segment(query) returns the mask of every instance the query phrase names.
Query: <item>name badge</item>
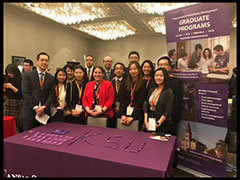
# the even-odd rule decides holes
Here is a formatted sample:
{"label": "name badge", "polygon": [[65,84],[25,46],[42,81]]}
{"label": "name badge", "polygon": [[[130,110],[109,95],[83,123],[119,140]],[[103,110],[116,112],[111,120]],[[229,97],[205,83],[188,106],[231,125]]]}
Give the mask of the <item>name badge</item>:
{"label": "name badge", "polygon": [[81,111],[82,109],[82,105],[76,104],[75,110],[77,111]]}
{"label": "name badge", "polygon": [[115,107],[118,108],[120,108],[120,102],[118,101],[115,102]]}
{"label": "name badge", "polygon": [[95,105],[95,108],[94,109],[98,111],[100,110],[101,112],[102,106],[100,105]]}
{"label": "name badge", "polygon": [[152,131],[156,131],[156,118],[149,118],[149,129],[147,130]]}
{"label": "name badge", "polygon": [[134,107],[127,106],[129,107],[127,107],[127,111],[126,115],[131,116],[134,109]]}

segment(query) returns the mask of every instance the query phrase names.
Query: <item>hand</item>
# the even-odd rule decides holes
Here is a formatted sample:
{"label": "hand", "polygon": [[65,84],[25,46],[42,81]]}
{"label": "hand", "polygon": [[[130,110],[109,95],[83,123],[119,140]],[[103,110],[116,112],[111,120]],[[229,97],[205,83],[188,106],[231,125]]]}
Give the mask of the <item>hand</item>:
{"label": "hand", "polygon": [[124,124],[129,125],[130,125],[133,120],[133,118],[132,117],[128,117],[127,119],[126,117],[126,123]]}
{"label": "hand", "polygon": [[76,109],[72,109],[71,113],[72,111],[72,116],[76,117],[80,116],[81,112],[79,111],[74,110]]}
{"label": "hand", "polygon": [[4,83],[3,87],[7,89],[8,89],[12,88],[12,84],[10,83]]}
{"label": "hand", "polygon": [[115,107],[114,110],[115,113],[117,113],[121,110],[117,107]]}
{"label": "hand", "polygon": [[125,124],[126,122],[126,118],[128,118],[124,115],[121,116],[121,121],[120,122],[121,124]]}
{"label": "hand", "polygon": [[145,123],[146,130],[150,129],[149,128],[149,124],[150,123],[146,122]]}

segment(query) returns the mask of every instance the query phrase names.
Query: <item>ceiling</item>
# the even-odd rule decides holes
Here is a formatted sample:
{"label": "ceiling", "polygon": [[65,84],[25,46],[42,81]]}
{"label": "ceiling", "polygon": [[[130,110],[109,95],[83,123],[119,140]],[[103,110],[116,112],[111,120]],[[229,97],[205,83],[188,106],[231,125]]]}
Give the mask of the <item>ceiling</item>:
{"label": "ceiling", "polygon": [[[79,26],[88,25],[86,26],[91,26],[92,24],[99,23],[104,23],[112,21],[122,21],[122,20],[126,21],[128,25],[134,29],[135,33],[135,35],[149,35],[158,33],[160,32],[155,32],[153,28],[146,21],[157,17],[165,17],[163,16],[165,15],[161,14],[140,13],[134,8],[133,3],[100,3],[103,4],[109,11],[109,16],[100,18],[97,18],[93,20],[83,21],[76,23],[66,25],[70,27],[79,30]],[[232,20],[237,17],[236,16],[236,3],[232,3],[231,10],[231,20]],[[20,5],[24,3],[10,3],[22,8],[24,8]],[[94,37],[90,35],[86,36],[92,37]],[[154,4],[159,4],[157,3],[151,3]],[[194,5],[189,3],[188,3],[190,5]],[[92,4],[90,3],[85,3],[88,4]],[[94,3],[97,4],[101,4],[99,3]],[[164,4],[168,4],[166,3],[161,3]],[[168,3],[171,4],[175,4],[173,3]],[[82,33],[86,34],[85,32]]]}

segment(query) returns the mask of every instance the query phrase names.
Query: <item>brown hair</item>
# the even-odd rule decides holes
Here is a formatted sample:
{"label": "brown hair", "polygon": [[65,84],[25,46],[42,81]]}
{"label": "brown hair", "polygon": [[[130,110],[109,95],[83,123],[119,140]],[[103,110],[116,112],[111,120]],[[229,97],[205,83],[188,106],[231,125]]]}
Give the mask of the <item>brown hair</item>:
{"label": "brown hair", "polygon": [[127,90],[130,91],[131,89],[132,83],[133,85],[132,78],[130,75],[129,70],[130,72],[130,68],[134,63],[137,68],[139,72],[136,83],[137,83],[136,85],[136,89],[134,90],[139,90],[142,85],[142,75],[141,68],[140,64],[136,61],[131,61],[129,64],[128,68],[128,72],[129,74],[126,81],[127,85]]}

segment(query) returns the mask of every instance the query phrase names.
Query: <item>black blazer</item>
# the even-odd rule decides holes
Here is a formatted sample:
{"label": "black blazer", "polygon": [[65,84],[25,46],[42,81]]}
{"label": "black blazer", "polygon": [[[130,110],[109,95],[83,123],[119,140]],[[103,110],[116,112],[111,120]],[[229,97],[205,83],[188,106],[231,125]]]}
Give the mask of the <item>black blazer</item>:
{"label": "black blazer", "polygon": [[[146,80],[143,80],[143,81],[142,85],[140,89],[134,91],[133,96],[133,105],[134,109],[132,114],[131,116],[132,118],[133,116],[134,120],[139,120],[139,115],[141,114],[144,101],[144,100],[146,96]],[[120,110],[119,114],[122,115],[126,115],[126,112],[127,108],[131,101],[131,91],[128,91],[127,89],[127,85],[125,80],[124,83],[121,84],[119,98],[120,96]]]}
{"label": "black blazer", "polygon": [[[165,116],[167,121],[171,120],[171,116],[173,105],[174,96],[173,92],[171,88],[167,88],[169,89],[163,89],[157,102],[155,109],[155,117],[158,121],[163,114]],[[149,91],[147,97],[147,99],[144,104],[144,108],[143,108],[145,113],[148,113],[150,108],[149,99],[153,92],[156,88],[156,87],[149,89]]]}
{"label": "black blazer", "polygon": [[[91,77],[90,81],[88,78],[86,79],[89,81],[87,82],[92,81],[94,80],[93,73],[95,68],[94,66],[91,74],[90,77]],[[86,76],[87,77],[87,68],[84,68],[84,72]]]}
{"label": "black blazer", "polygon": [[[75,109],[76,104],[78,104],[79,98],[79,93],[78,88],[76,84],[76,80],[72,81],[74,82],[69,82],[67,85],[66,97],[65,101],[66,99],[67,108],[71,110],[74,109]],[[81,96],[80,105],[82,105],[82,100],[85,88],[87,82],[83,82],[82,84],[82,88],[83,87]],[[71,99],[70,101],[71,94],[72,93],[72,101]],[[72,91],[71,93],[71,84],[72,86]]]}
{"label": "black blazer", "polygon": [[39,76],[37,70],[31,70],[33,71],[25,72],[23,73],[23,77],[21,87],[22,87],[23,103],[23,117],[28,121],[30,121],[35,118],[36,112],[32,109],[37,105],[39,105],[39,101],[41,101],[41,105],[45,105],[46,106],[45,113],[49,115],[51,114],[50,111],[50,107],[52,103],[55,91],[54,89],[55,85],[55,78],[50,74],[46,72],[45,74],[45,78],[43,87],[42,91],[40,85]]}
{"label": "black blazer", "polygon": [[178,122],[180,121],[182,104],[182,84],[180,79],[175,77],[171,77],[169,78],[170,82],[170,86],[173,92],[174,96],[173,106],[172,115],[172,121]]}

